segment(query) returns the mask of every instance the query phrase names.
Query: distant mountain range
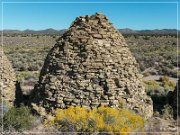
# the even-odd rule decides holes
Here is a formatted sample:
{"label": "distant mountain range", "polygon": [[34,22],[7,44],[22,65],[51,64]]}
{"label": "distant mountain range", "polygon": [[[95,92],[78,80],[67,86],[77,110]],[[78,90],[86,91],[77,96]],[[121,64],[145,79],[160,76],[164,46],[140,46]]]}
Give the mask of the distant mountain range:
{"label": "distant mountain range", "polygon": [[[58,30],[54,30],[56,29],[48,28],[50,29],[38,30],[31,30],[29,29],[21,31],[22,30],[16,30],[6,29],[4,30],[4,34],[61,34],[65,32],[66,30],[67,29]],[[158,30],[160,29],[148,30],[135,30],[127,28],[123,29],[119,29],[119,31],[123,34],[176,34],[177,32],[177,30],[175,29],[162,29]],[[1,30],[0,32],[2,32]],[[179,33],[179,30],[178,31]]]}
{"label": "distant mountain range", "polygon": [[[177,30],[175,29],[161,29],[147,30],[134,30],[127,28],[125,29],[119,29],[120,32],[124,34],[177,34]],[[179,30],[178,31],[179,33]]]}
{"label": "distant mountain range", "polygon": [[24,30],[16,30],[6,29],[2,31],[6,34],[60,34],[65,33],[63,32],[67,30],[64,29],[60,30],[56,30],[51,28],[47,29],[41,30],[32,30],[28,29]]}

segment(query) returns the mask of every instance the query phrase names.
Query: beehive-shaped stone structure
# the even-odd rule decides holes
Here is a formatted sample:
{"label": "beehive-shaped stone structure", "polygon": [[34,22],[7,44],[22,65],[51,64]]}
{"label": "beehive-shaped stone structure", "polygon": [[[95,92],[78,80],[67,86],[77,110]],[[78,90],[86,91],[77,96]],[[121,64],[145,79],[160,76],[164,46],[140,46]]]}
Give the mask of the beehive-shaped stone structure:
{"label": "beehive-shaped stone structure", "polygon": [[1,100],[2,98],[4,102],[9,105],[12,106],[15,99],[15,82],[16,80],[15,73],[13,69],[11,64],[8,59],[4,54],[2,50],[2,48],[0,48],[0,88],[1,94],[0,92]]}
{"label": "beehive-shaped stone structure", "polygon": [[146,95],[141,78],[142,76],[138,73],[136,60],[132,55],[123,37],[112,25],[108,20],[107,17],[102,14],[96,13],[95,15],[75,18],[76,19],[67,31],[62,35],[54,46],[50,51],[46,59],[43,67],[41,71],[39,81],[34,90],[32,96],[32,104],[34,108],[42,107],[51,112],[55,108],[64,108],[72,105],[75,106],[82,106],[92,108],[102,105],[106,105],[112,107],[125,107],[143,114],[147,117],[151,116],[153,111],[151,99]]}

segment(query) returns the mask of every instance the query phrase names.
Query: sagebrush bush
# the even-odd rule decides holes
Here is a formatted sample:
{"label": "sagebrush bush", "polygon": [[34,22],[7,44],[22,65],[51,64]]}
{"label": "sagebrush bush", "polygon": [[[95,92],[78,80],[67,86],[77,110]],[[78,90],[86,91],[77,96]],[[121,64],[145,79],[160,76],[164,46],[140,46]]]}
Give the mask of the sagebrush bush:
{"label": "sagebrush bush", "polygon": [[167,104],[163,106],[165,107],[162,109],[162,111],[163,117],[168,118],[169,117],[170,119],[173,115],[173,110],[172,106],[171,106],[168,104]]}
{"label": "sagebrush bush", "polygon": [[174,90],[176,85],[173,81],[172,82],[168,76],[164,76],[160,78],[160,82],[161,81],[163,86],[166,91],[173,90]]}
{"label": "sagebrush bush", "polygon": [[152,80],[147,80],[149,81],[144,81],[145,85],[145,88],[147,93],[155,90],[160,90],[160,86],[156,81]]}
{"label": "sagebrush bush", "polygon": [[33,117],[31,113],[29,108],[24,106],[22,106],[18,108],[14,107],[12,107],[8,112],[4,114],[3,121],[3,125],[5,129],[5,130],[9,130],[11,128],[16,129],[14,130],[21,131],[26,130],[30,128],[31,128],[32,123],[33,119]]}
{"label": "sagebrush bush", "polygon": [[164,76],[160,78],[160,81],[163,82],[169,82],[170,78],[168,76]]}
{"label": "sagebrush bush", "polygon": [[67,109],[57,109],[55,113],[55,117],[54,119],[50,121],[46,121],[45,124],[49,126],[49,125],[53,125],[61,131],[64,132],[110,132],[112,133],[117,132],[122,134],[126,134],[129,132],[135,132],[142,131],[144,126],[144,123],[143,118],[130,111],[123,109],[118,109],[107,107],[105,107],[101,106],[101,107],[90,110],[85,108],[79,107],[70,107]]}
{"label": "sagebrush bush", "polygon": [[29,65],[28,70],[29,71],[38,71],[39,67],[38,65],[34,63],[35,64]]}

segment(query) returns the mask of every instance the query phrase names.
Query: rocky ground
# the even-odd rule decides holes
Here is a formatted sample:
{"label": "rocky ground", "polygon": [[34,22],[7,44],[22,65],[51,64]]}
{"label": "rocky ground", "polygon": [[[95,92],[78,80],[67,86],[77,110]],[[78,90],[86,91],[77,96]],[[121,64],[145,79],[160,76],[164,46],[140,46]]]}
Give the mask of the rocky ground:
{"label": "rocky ground", "polygon": [[[179,121],[172,119],[166,119],[158,117],[154,117],[149,120],[148,121],[145,127],[145,130],[148,132],[157,132],[161,135],[165,134],[170,135],[174,134],[173,133],[175,134],[180,126],[180,124],[178,127],[177,122]],[[151,133],[152,135],[154,134],[152,133]],[[163,133],[160,133],[161,132]]]}

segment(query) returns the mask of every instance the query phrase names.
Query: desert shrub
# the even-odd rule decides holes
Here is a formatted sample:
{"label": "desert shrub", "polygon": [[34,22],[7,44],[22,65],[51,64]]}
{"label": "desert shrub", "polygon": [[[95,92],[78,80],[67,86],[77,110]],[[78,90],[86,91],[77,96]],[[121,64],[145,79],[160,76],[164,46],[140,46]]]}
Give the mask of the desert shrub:
{"label": "desert shrub", "polygon": [[172,69],[165,66],[162,68],[162,72],[166,75],[173,77],[175,77],[176,78],[178,74],[179,76],[179,72],[177,75],[177,70],[176,69]]}
{"label": "desert shrub", "polygon": [[[158,35],[152,36],[154,35],[139,35],[139,38],[132,38],[130,37],[126,38],[127,43],[128,43],[131,50],[133,54],[138,62],[140,66],[141,71],[144,71],[144,69],[152,67],[156,70],[158,74],[172,76],[172,77],[176,77],[177,70],[176,73],[174,69],[177,65],[177,48],[175,44],[172,43],[176,43],[176,41],[175,37],[162,36]],[[132,44],[135,43],[137,44]]]}
{"label": "desert shrub", "polygon": [[145,36],[144,39],[145,40],[149,40],[151,38],[149,36]]}
{"label": "desert shrub", "polygon": [[30,128],[32,123],[33,117],[30,112],[30,109],[28,107],[22,106],[18,108],[14,107],[13,107],[6,113],[5,114],[3,118],[3,123],[5,130],[9,130],[9,128],[13,128],[18,131],[21,131],[26,130]]}
{"label": "desert shrub", "polygon": [[163,116],[166,117],[168,116],[169,117],[172,112],[170,112],[171,110],[171,108],[165,105],[168,104],[168,99],[167,97],[170,90],[174,90],[175,86],[174,82],[172,82],[168,76],[163,76],[165,77],[161,77],[159,81],[157,82],[153,80],[145,81],[144,81],[147,94],[152,97],[153,103],[153,109],[155,113],[156,111]]}
{"label": "desert shrub", "polygon": [[50,121],[46,121],[46,125],[53,125],[63,132],[117,132],[126,134],[129,132],[135,132],[142,131],[144,126],[144,122],[142,117],[139,116],[134,113],[124,109],[118,109],[107,107],[105,107],[101,106],[101,107],[90,110],[85,108],[79,107],[70,107],[66,109],[57,109],[55,113],[55,117],[54,120]]}
{"label": "desert shrub", "polygon": [[171,69],[175,68],[173,67],[175,66],[171,64],[167,64],[167,67]]}
{"label": "desert shrub", "polygon": [[56,35],[52,35],[52,38],[56,38]]}
{"label": "desert shrub", "polygon": [[176,85],[174,82],[172,82],[168,76],[164,76],[160,78],[160,82],[161,81],[163,86],[166,92],[167,91],[174,90]]}
{"label": "desert shrub", "polygon": [[32,73],[27,71],[22,71],[24,72],[19,72],[16,77],[17,77],[17,80],[21,82],[22,81],[26,78],[33,76],[32,75]]}
{"label": "desert shrub", "polygon": [[164,108],[162,110],[163,117],[167,118],[171,118],[173,115],[173,110],[172,106],[171,106],[168,104],[164,105]]}
{"label": "desert shrub", "polygon": [[29,65],[28,70],[29,71],[38,71],[39,68],[37,64],[33,63],[35,64]]}
{"label": "desert shrub", "polygon": [[145,85],[146,92],[148,93],[155,90],[160,90],[160,86],[156,81],[152,80],[147,80],[149,81],[144,81]]}
{"label": "desert shrub", "polygon": [[169,83],[164,85],[165,92],[166,90],[167,92],[170,91],[174,90],[175,86],[175,83],[171,82]]}
{"label": "desert shrub", "polygon": [[168,82],[170,80],[168,76],[164,76],[160,78],[160,81],[163,82]]}
{"label": "desert shrub", "polygon": [[139,68],[142,73],[146,68],[145,65],[142,64]]}
{"label": "desert shrub", "polygon": [[145,77],[152,75],[148,72],[144,72],[143,75]]}
{"label": "desert shrub", "polygon": [[19,71],[27,71],[27,65],[23,64],[25,65],[23,65],[19,67]]}
{"label": "desert shrub", "polygon": [[172,45],[176,45],[178,43],[174,42],[173,41]]}

